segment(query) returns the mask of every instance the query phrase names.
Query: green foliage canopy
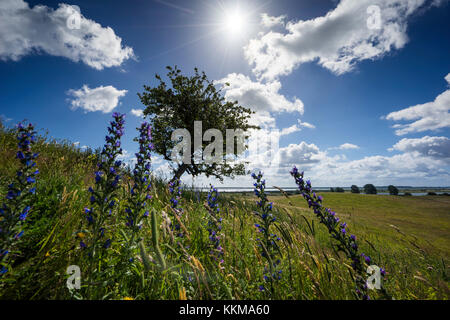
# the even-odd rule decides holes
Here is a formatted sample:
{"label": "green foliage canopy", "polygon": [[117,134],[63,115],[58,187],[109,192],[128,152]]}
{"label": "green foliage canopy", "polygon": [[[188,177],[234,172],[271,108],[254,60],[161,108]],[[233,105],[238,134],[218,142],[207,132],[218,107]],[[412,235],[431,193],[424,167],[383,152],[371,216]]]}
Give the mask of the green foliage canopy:
{"label": "green foliage canopy", "polygon": [[388,186],[388,190],[391,196],[392,195],[398,195],[399,191],[398,188],[394,187],[396,186],[390,185]]}
{"label": "green foliage canopy", "polygon": [[365,193],[368,194],[377,194],[377,190],[376,187],[372,184],[365,184],[363,188]]}
{"label": "green foliage canopy", "polygon": [[356,185],[352,185],[351,188],[351,193],[360,193],[360,190],[358,186]]}
{"label": "green foliage canopy", "polygon": [[[223,181],[223,176],[230,177],[246,174],[244,164],[233,164],[232,160],[238,156],[236,144],[232,155],[226,153],[226,142],[224,138],[223,154],[224,162],[207,163],[203,162],[196,163],[194,155],[194,146],[191,142],[191,164],[181,163],[176,165],[171,156],[173,148],[178,142],[170,140],[175,129],[187,129],[192,137],[194,137],[194,121],[202,121],[202,132],[211,129],[218,129],[226,138],[226,129],[241,130],[245,133],[250,129],[259,129],[259,127],[249,124],[248,120],[254,112],[247,108],[240,106],[237,101],[232,102],[226,101],[220,89],[216,88],[213,82],[209,80],[204,72],[200,73],[196,67],[193,76],[184,76],[176,66],[173,68],[169,66],[167,76],[170,81],[170,87],[157,73],[156,78],[160,83],[154,87],[144,85],[144,93],[137,93],[141,101],[146,107],[143,113],[149,120],[152,126],[152,131],[154,151],[173,164],[174,175],[173,179],[178,179],[185,171],[194,176],[204,173],[207,177],[213,176]],[[209,143],[202,141],[202,151]]]}

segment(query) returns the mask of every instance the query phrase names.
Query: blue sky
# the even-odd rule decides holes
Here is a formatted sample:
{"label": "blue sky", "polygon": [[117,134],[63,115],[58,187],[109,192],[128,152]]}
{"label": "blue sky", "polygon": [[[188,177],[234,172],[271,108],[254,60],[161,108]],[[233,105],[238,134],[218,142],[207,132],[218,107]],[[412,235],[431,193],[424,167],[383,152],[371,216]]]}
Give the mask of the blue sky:
{"label": "blue sky", "polygon": [[[103,143],[106,125],[114,111],[126,113],[128,134],[123,138],[128,161],[137,148],[132,139],[141,119],[130,111],[143,109],[137,95],[144,85],[155,85],[154,73],[165,74],[165,65],[177,65],[186,73],[191,73],[194,67],[204,70],[211,80],[232,82],[225,96],[250,107],[258,113],[254,121],[261,125],[265,134],[279,130],[279,148],[272,157],[278,160],[276,168],[265,172],[270,184],[290,186],[289,167],[296,164],[306,172],[316,186],[346,186],[357,184],[435,186],[450,185],[450,54],[450,5],[448,1],[417,0],[267,1],[262,0],[224,1],[177,0],[91,1],[39,1],[4,0],[0,4],[0,114],[9,126],[25,118],[43,130],[47,128],[52,137],[71,140],[80,146],[100,147]],[[369,26],[367,20],[375,17],[366,9],[373,5],[379,13],[379,24]],[[67,20],[77,13],[81,23],[76,29],[67,24]],[[249,177],[237,181],[225,180],[227,186],[250,184]],[[155,168],[168,173],[168,165],[155,159]],[[205,186],[209,181],[200,177],[194,183]],[[252,161],[249,169],[259,168],[261,164]],[[260,142],[256,136],[252,143]]]}

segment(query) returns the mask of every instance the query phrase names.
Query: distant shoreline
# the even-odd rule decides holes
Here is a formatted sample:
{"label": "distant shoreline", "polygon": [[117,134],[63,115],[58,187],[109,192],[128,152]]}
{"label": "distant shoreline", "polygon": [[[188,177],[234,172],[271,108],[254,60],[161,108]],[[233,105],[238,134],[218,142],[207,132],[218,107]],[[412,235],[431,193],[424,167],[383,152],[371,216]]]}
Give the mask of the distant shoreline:
{"label": "distant shoreline", "polygon": [[[450,194],[450,187],[398,187],[399,192],[399,196],[409,193],[413,196],[421,196],[428,195],[428,192],[436,193],[436,195],[446,195]],[[253,188],[245,187],[217,187],[218,191],[222,193],[231,193],[244,194],[253,192]],[[340,193],[338,192],[333,192],[329,189],[332,187],[319,187],[314,189],[314,191],[320,193]],[[297,194],[297,187],[281,187],[280,189],[289,194]],[[387,188],[388,187],[377,187],[377,195],[390,195]],[[186,189],[190,190],[202,192],[206,192],[210,189],[207,187],[189,187]],[[271,187],[267,187],[265,192],[272,194],[281,194],[281,191],[279,189]],[[344,193],[351,193],[350,188],[344,187]],[[359,194],[365,194],[362,190]]]}

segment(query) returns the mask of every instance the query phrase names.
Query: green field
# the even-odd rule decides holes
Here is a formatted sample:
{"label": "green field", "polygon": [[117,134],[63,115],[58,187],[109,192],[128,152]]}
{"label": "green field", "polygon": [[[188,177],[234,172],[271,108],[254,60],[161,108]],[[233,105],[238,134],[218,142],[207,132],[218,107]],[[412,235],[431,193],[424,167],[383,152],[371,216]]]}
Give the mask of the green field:
{"label": "green field", "polygon": [[[351,225],[355,233],[365,237],[369,241],[376,241],[389,243],[393,246],[401,247],[407,243],[413,243],[428,253],[439,254],[445,257],[450,257],[450,196],[424,196],[410,197],[379,195],[372,195],[345,193],[324,193],[324,205],[331,208],[335,211]],[[291,203],[294,207],[303,209],[297,211],[312,219],[312,215],[305,202],[300,196],[291,196],[288,200],[283,196],[271,197],[280,207],[289,208]]]}
{"label": "green field", "polygon": [[[135,258],[132,262],[124,262],[125,243],[124,200],[120,200],[107,225],[107,234],[113,240],[107,254],[94,266],[98,282],[88,284],[83,278],[83,272],[90,265],[79,244],[81,239],[89,236],[83,209],[89,204],[88,187],[94,185],[95,153],[82,151],[67,142],[49,141],[41,137],[34,149],[40,154],[37,164],[40,170],[35,203],[25,226],[12,269],[0,281],[0,299],[7,299],[272,299],[354,299],[354,282],[348,259],[334,250],[333,241],[300,196],[269,196],[277,221],[276,233],[281,237],[280,243],[282,278],[275,283],[273,294],[257,290],[262,281],[264,261],[257,247],[258,232],[254,225],[257,221],[254,215],[256,197],[237,195],[221,194],[219,201],[222,223],[224,262],[219,266],[209,253],[208,245],[206,195],[184,190],[179,204],[183,209],[182,223],[185,234],[182,250],[178,247],[168,229],[160,224],[164,213],[170,213],[169,194],[166,182],[154,177],[152,192],[153,197],[148,206],[157,213],[159,235],[157,241],[168,268],[162,269],[154,261],[157,255],[150,221],[145,221],[142,231],[145,254],[138,248],[131,248]],[[450,196],[405,197],[395,196],[324,193],[324,206],[332,208],[342,220],[348,223],[350,232],[356,235],[361,251],[372,257],[373,263],[386,269],[385,287],[391,299],[448,299],[450,295],[448,277],[450,245]],[[15,156],[16,144],[13,131],[3,130],[0,134],[0,202],[4,200],[8,184],[14,178],[18,165]],[[66,286],[66,268],[70,265],[79,265],[82,271],[82,289],[69,292]],[[387,298],[374,290],[370,295],[372,299]],[[128,193],[126,174],[122,194]],[[292,179],[286,171],[286,179]]]}

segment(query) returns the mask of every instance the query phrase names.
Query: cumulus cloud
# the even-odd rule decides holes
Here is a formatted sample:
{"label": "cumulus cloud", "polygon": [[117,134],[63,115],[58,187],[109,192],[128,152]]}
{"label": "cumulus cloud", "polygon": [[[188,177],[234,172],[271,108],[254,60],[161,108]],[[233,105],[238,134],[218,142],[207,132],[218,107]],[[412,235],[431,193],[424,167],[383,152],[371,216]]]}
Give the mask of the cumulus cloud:
{"label": "cumulus cloud", "polygon": [[[403,135],[415,132],[421,132],[429,130],[435,130],[447,127],[450,127],[450,89],[448,89],[436,97],[434,101],[409,107],[401,110],[389,113],[385,118],[389,120],[398,121],[402,120],[407,121],[412,121],[411,123],[405,124],[395,124],[394,126],[396,135]],[[450,85],[450,73],[445,78]]]}
{"label": "cumulus cloud", "polygon": [[108,113],[112,111],[117,106],[119,102],[119,98],[123,96],[127,93],[127,90],[119,90],[112,86],[102,86],[95,88],[90,89],[87,85],[83,85],[81,89],[77,90],[71,89],[66,93],[74,97],[70,99],[71,109],[74,110],[80,108],[88,112],[100,111],[104,113]]}
{"label": "cumulus cloud", "polygon": [[[172,178],[173,174],[173,168],[169,162],[165,161],[162,164],[154,168],[153,171],[156,176],[159,176],[163,178],[170,179]],[[190,178],[192,181],[192,176],[184,175],[183,179]]]}
{"label": "cumulus cloud", "polygon": [[[390,156],[374,155],[348,161],[344,155],[329,156],[326,151],[322,151],[317,145],[303,141],[297,144],[291,144],[285,147],[277,149],[274,154],[262,153],[260,158],[254,155],[245,159],[250,162],[247,168],[252,171],[262,170],[265,174],[265,178],[270,186],[294,186],[293,181],[290,177],[289,172],[293,165],[304,171],[307,178],[311,178],[314,187],[323,186],[342,186],[356,184],[361,186],[367,183],[372,183],[376,185],[386,185],[390,184],[419,186],[423,185],[446,186],[450,180],[450,169],[448,139],[444,137],[425,137],[416,141],[407,141],[415,139],[405,139],[394,146],[401,153]],[[251,186],[253,182],[247,174],[237,180],[225,179],[225,186]],[[273,166],[267,166],[267,159],[271,160],[273,156]],[[211,179],[205,179],[204,184],[211,183]],[[219,181],[213,181],[214,185],[219,185]],[[199,179],[196,183],[203,181]]]}
{"label": "cumulus cloud", "polygon": [[[261,126],[261,122],[257,123],[262,128],[259,130],[249,130],[249,138],[247,144],[250,149],[238,160],[248,162],[252,167],[256,167],[262,170],[271,169],[275,169],[280,164],[285,164],[291,160],[294,156],[298,156],[300,152],[306,152],[307,148],[311,148],[308,155],[303,155],[303,158],[307,163],[306,159],[311,159],[313,163],[322,153],[315,154],[318,150],[315,145],[309,145],[303,142],[299,146],[292,144],[284,148],[280,148],[280,138],[301,131],[303,127],[315,127],[308,123],[304,123],[300,121],[296,124],[280,129],[276,127],[274,118],[268,116],[269,119],[273,119],[274,122],[266,121]],[[301,150],[295,150],[296,147]]]}
{"label": "cumulus cloud", "polygon": [[247,75],[233,73],[222,79],[216,82],[223,85],[227,82],[231,86],[224,86],[223,88],[226,100],[233,101],[237,100],[242,105],[255,111],[272,112],[297,112],[303,115],[304,109],[303,102],[299,99],[294,97],[292,101],[287,99],[284,95],[280,94],[281,84],[279,81],[275,81],[264,83],[252,81]]}
{"label": "cumulus cloud", "polygon": [[[257,125],[266,130],[276,130],[276,122],[273,114],[283,112],[303,114],[304,110],[303,102],[297,98],[289,99],[279,92],[281,88],[281,83],[277,81],[268,82],[264,83],[256,81],[252,81],[249,77],[242,74],[231,73],[224,78],[216,81],[216,84],[221,85],[226,101],[238,101],[240,105],[249,108],[255,112],[249,120],[249,124],[253,125]],[[311,128],[315,127],[311,124],[298,120],[298,126],[294,125],[288,130],[300,131],[302,127]]]}
{"label": "cumulus cloud", "polygon": [[378,184],[403,183],[419,185],[433,182],[438,183],[445,181],[449,181],[449,172],[444,161],[411,152],[407,152],[390,157],[377,155],[351,161],[341,161],[325,160],[312,174],[322,181],[328,181],[336,185],[344,183],[349,184],[353,182],[360,183],[374,183]]}
{"label": "cumulus cloud", "polygon": [[250,125],[254,125],[259,126],[266,129],[275,128],[276,126],[275,122],[276,123],[275,119],[269,112],[265,111],[261,111],[254,114],[252,114],[252,115],[248,122],[249,122]]}
{"label": "cumulus cloud", "polygon": [[292,144],[285,148],[281,148],[279,153],[280,159],[279,167],[276,173],[268,172],[272,179],[276,180],[285,181],[291,166],[296,165],[301,170],[305,170],[308,177],[313,179],[315,186],[323,186],[361,184],[369,183],[380,184],[389,184],[393,183],[409,185],[433,184],[441,185],[450,179],[448,153],[445,149],[446,142],[442,139],[438,146],[431,143],[426,147],[426,143],[421,144],[415,143],[405,143],[397,144],[395,148],[403,153],[390,156],[375,155],[349,161],[345,157],[339,156],[329,157],[326,152],[320,150],[316,145],[303,142],[299,144]]}
{"label": "cumulus cloud", "polygon": [[78,5],[59,4],[58,9],[53,9],[44,5],[37,5],[31,8],[24,0],[1,0],[0,5],[0,60],[9,60],[18,61],[24,56],[34,53],[45,53],[50,55],[64,57],[76,62],[80,61],[93,68],[100,70],[107,67],[119,66],[126,60],[134,57],[133,48],[122,45],[122,39],[116,35],[113,29],[109,27],[103,27],[98,23],[83,16]]}
{"label": "cumulus cloud", "polygon": [[339,145],[341,146],[329,148],[331,150],[346,150],[355,149],[359,149],[359,146],[358,146],[354,144],[349,143],[345,143],[343,144]]}
{"label": "cumulus cloud", "polygon": [[137,117],[143,117],[143,109],[133,109],[131,110],[131,114],[132,114]]}
{"label": "cumulus cloud", "polygon": [[[443,137],[425,137],[418,139],[403,139],[393,146],[392,150],[401,152],[392,156],[373,155],[354,160],[349,160],[343,155],[330,156],[326,151],[320,149],[317,145],[303,141],[297,144],[292,144],[278,149],[273,153],[261,153],[259,158],[254,155],[245,160],[250,161],[249,170],[263,170],[266,174],[266,178],[275,185],[286,186],[293,182],[288,180],[290,170],[294,164],[301,170],[305,170],[308,177],[313,179],[315,186],[324,186],[360,184],[371,183],[385,185],[393,183],[407,185],[421,185],[425,184],[444,185],[450,180],[450,139]],[[354,148],[355,145],[345,143],[341,149]],[[266,164],[272,160],[270,167]],[[234,183],[230,179],[227,183]],[[238,185],[243,185],[241,180]]]}
{"label": "cumulus cloud", "polygon": [[284,26],[286,17],[285,15],[277,16],[279,17],[269,16],[268,14],[264,13],[262,14],[261,15],[261,24],[266,27],[271,28],[277,26]]}
{"label": "cumulus cloud", "polygon": [[314,144],[308,144],[303,141],[298,144],[290,144],[286,147],[280,148],[278,152],[279,160],[279,164],[284,167],[286,166],[301,165],[309,165],[317,163],[324,159],[325,153],[320,151],[320,149]]}
{"label": "cumulus cloud", "polygon": [[450,160],[450,139],[442,136],[438,137],[424,136],[425,137],[414,139],[409,139],[405,138],[401,140],[393,146],[390,150],[396,150],[398,151],[415,153],[419,155],[432,157],[433,158]]}
{"label": "cumulus cloud", "polygon": [[252,166],[263,167],[270,167],[279,161],[278,153],[280,138],[283,136],[289,135],[293,133],[301,130],[296,124],[281,130],[274,127],[269,128],[264,126],[261,130],[251,130],[247,144],[249,147],[248,151],[241,160],[252,164]]}
{"label": "cumulus cloud", "polygon": [[253,67],[253,72],[261,79],[274,79],[282,75],[287,75],[302,63],[317,61],[320,65],[338,75],[352,70],[357,62],[370,59],[377,59],[394,50],[400,49],[409,41],[406,33],[408,17],[429,5],[429,0],[341,0],[335,9],[330,11],[324,16],[309,20],[291,21],[285,25],[286,33],[271,31],[261,34],[256,38],[249,41],[248,45],[244,48],[246,58]]}
{"label": "cumulus cloud", "polygon": [[[316,126],[307,122],[302,122],[299,118],[296,124],[280,129],[276,126],[276,121],[273,114],[282,112],[295,113],[302,115],[304,111],[304,107],[302,101],[296,98],[289,99],[280,93],[281,83],[278,81],[265,82],[253,81],[247,76],[240,74],[233,73],[220,80],[216,81],[217,84],[222,85],[225,99],[229,101],[238,101],[240,105],[247,107],[255,111],[249,121],[250,124],[260,126],[261,130],[251,130],[248,143],[249,147],[249,151],[245,158],[240,160],[248,161],[253,167],[266,168],[272,166],[282,159],[286,160],[288,155],[292,154],[291,146],[281,149],[279,147],[280,138],[300,131],[304,128],[312,129]],[[304,155],[305,159],[308,157],[315,159],[313,155]],[[302,151],[305,151],[306,146],[301,144]],[[296,150],[297,155],[300,150]],[[282,156],[279,152],[283,152]]]}

